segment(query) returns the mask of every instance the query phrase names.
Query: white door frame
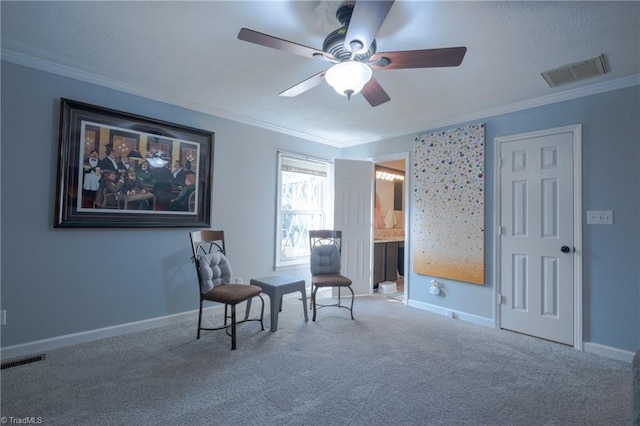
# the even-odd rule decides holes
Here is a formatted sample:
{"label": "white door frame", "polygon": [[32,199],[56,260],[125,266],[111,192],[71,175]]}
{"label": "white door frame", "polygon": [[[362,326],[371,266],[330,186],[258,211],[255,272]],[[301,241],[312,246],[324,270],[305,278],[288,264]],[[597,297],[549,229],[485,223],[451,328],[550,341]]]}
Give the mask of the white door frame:
{"label": "white door frame", "polygon": [[[408,304],[409,295],[410,267],[410,249],[410,234],[409,230],[410,220],[410,209],[409,200],[411,181],[410,177],[411,169],[409,151],[403,153],[399,153],[373,157],[369,158],[374,164],[384,162],[399,160],[404,160],[405,164],[404,206],[404,287],[403,304]],[[373,292],[373,281],[370,288]],[[375,181],[375,173],[371,178]],[[372,240],[373,238],[373,225],[372,223]],[[373,196],[375,202],[375,190]],[[373,240],[372,242],[372,253],[373,251]]]}
{"label": "white door frame", "polygon": [[583,315],[582,248],[582,133],[581,124],[573,125],[494,138],[494,201],[493,205],[494,217],[494,238],[493,251],[494,263],[493,267],[494,283],[494,328],[500,328],[501,320],[499,306],[501,302],[501,281],[500,277],[501,263],[501,210],[500,206],[502,190],[501,185],[501,144],[523,139],[527,139],[571,132],[573,136],[573,179],[574,185],[573,189],[574,197],[574,245],[575,249],[574,258],[574,318],[573,322],[574,338],[574,349],[583,350]]}

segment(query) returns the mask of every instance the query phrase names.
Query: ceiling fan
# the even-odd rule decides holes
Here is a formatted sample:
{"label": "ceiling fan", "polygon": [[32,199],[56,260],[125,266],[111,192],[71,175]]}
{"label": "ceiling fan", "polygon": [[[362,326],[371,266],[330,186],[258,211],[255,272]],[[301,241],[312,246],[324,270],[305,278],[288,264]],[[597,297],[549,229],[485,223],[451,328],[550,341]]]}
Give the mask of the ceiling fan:
{"label": "ceiling fan", "polygon": [[336,17],[343,26],[329,34],[325,39],[321,50],[316,49],[245,28],[240,29],[238,39],[306,57],[322,59],[333,64],[328,70],[322,71],[282,92],[279,96],[294,97],[318,85],[325,79],[339,94],[350,97],[360,92],[373,108],[390,100],[390,98],[373,75],[373,70],[443,67],[451,67],[460,65],[466,52],[467,47],[458,47],[388,52],[378,53],[375,37],[382,25],[394,1],[367,1],[361,0],[351,4],[342,5],[337,11]]}

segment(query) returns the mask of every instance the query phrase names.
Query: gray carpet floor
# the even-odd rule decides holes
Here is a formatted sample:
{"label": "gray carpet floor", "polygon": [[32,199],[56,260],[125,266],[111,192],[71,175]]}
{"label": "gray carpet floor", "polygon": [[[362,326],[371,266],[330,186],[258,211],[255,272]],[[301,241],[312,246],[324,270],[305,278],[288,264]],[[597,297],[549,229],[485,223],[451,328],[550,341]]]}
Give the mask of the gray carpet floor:
{"label": "gray carpet floor", "polygon": [[1,374],[1,415],[6,418],[40,417],[45,425],[174,425],[191,424],[214,425],[627,425],[631,423],[631,365],[582,352],[560,345],[510,332],[483,327],[408,307],[385,295],[356,298],[353,322],[345,309],[321,308],[317,322],[304,322],[300,299],[286,297],[276,333],[269,332],[268,302],[265,315],[265,331],[261,331],[258,322],[239,325],[238,350],[230,352],[230,339],[222,331],[205,332],[200,340],[195,340],[195,325],[192,321],[49,351],[44,361],[3,370]]}

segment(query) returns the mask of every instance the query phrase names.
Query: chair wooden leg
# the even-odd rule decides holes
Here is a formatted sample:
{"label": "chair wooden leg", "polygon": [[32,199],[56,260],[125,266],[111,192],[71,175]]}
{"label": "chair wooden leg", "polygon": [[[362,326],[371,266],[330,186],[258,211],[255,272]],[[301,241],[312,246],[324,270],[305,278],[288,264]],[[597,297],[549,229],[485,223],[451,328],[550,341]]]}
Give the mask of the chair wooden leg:
{"label": "chair wooden leg", "polygon": [[232,345],[231,350],[235,350],[236,348],[236,305],[234,304],[232,305],[231,306],[231,331]]}
{"label": "chair wooden leg", "polygon": [[200,339],[201,327],[202,319],[203,301],[204,300],[200,299],[199,314],[198,322],[197,335],[197,339]]}

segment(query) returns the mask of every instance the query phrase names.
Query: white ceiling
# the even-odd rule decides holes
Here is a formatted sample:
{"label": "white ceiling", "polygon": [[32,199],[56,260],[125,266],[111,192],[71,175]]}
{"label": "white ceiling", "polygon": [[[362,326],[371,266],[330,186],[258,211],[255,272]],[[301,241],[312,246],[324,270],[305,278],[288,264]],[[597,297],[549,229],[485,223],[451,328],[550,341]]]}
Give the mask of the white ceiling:
{"label": "white ceiling", "polygon": [[[576,2],[473,1],[469,2],[396,1],[376,38],[379,52],[462,46],[469,48],[460,67],[374,71],[375,76],[392,100],[373,109],[359,94],[349,102],[324,83],[292,99],[277,94],[331,65],[236,39],[240,28],[245,27],[321,50],[325,35],[340,27],[334,13],[343,2],[322,0],[318,1],[82,2],[1,2],[1,38],[3,59],[219,116],[334,146],[344,147],[398,136],[514,110],[640,83],[640,1]],[[608,74],[553,88],[549,87],[539,73],[603,54],[606,59]]]}

